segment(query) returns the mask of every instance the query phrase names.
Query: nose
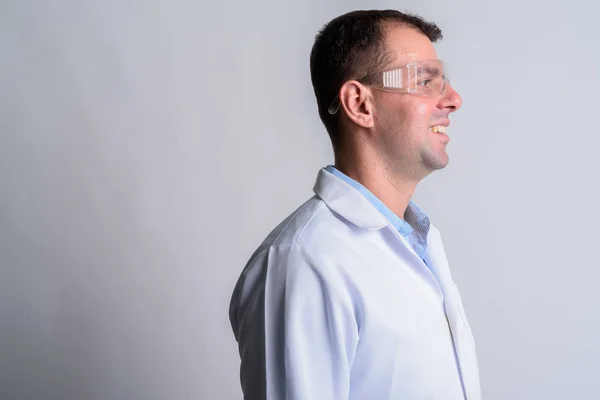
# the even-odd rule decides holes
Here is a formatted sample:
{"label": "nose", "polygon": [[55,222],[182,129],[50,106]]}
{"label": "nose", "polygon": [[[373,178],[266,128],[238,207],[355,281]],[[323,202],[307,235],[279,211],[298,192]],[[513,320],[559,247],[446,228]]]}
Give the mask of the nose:
{"label": "nose", "polygon": [[449,84],[444,94],[440,99],[438,104],[438,108],[446,110],[450,112],[454,112],[458,110],[462,105],[462,98],[454,88]]}

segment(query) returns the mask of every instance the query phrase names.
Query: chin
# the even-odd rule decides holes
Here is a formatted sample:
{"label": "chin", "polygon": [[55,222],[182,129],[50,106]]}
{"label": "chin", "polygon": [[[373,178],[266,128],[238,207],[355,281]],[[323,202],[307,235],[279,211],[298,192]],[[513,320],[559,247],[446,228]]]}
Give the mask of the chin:
{"label": "chin", "polygon": [[424,158],[424,163],[427,168],[432,171],[439,170],[444,168],[448,165],[449,161],[449,155],[445,152],[440,153],[442,154],[430,155]]}
{"label": "chin", "polygon": [[447,156],[442,162],[442,160],[438,163],[437,168],[438,169],[442,169],[446,167],[449,163],[449,159]]}

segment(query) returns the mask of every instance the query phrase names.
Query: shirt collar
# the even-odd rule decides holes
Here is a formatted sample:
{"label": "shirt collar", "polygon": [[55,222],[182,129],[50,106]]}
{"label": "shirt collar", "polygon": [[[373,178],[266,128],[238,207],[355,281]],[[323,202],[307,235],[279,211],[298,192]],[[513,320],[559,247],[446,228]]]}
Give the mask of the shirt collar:
{"label": "shirt collar", "polygon": [[[330,165],[320,171],[315,188],[315,193],[325,201],[329,207],[358,226],[370,229],[379,229],[385,226],[387,219],[404,237],[412,234],[414,229],[426,236],[430,227],[430,222],[427,216],[411,201],[408,205],[403,220],[394,213],[368,189],[358,182],[344,174],[333,166]],[[349,185],[352,190],[347,190]]]}

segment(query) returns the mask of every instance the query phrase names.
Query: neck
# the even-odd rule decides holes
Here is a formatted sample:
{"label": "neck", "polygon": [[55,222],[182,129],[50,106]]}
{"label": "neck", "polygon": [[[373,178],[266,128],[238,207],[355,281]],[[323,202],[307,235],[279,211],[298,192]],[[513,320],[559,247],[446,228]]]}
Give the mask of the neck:
{"label": "neck", "polygon": [[363,157],[359,154],[354,154],[350,156],[336,155],[335,160],[335,167],[346,175],[360,183],[370,191],[392,211],[399,217],[403,219],[407,206],[415,191],[418,181],[412,180],[404,176],[393,170],[376,158],[368,160],[368,157]]}

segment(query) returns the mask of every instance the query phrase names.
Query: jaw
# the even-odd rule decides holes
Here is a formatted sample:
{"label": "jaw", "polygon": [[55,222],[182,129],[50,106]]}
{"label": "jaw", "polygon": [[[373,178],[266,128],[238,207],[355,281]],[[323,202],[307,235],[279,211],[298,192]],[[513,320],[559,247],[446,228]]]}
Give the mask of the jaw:
{"label": "jaw", "polygon": [[430,173],[436,170],[445,168],[449,162],[449,156],[447,152],[447,146],[449,142],[449,138],[445,133],[429,132],[429,136],[421,152],[421,160],[423,165]]}

